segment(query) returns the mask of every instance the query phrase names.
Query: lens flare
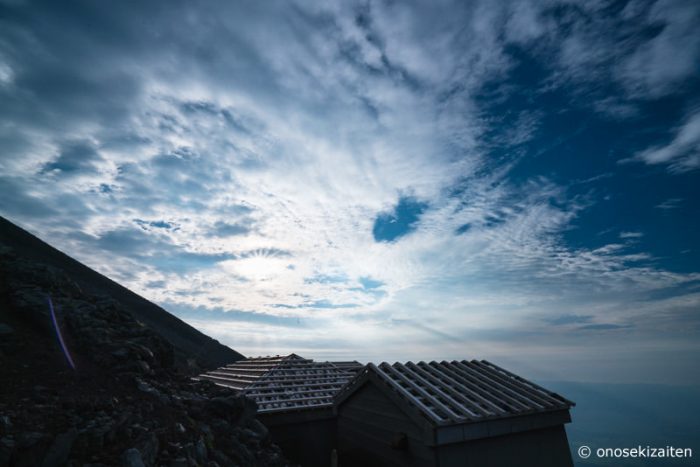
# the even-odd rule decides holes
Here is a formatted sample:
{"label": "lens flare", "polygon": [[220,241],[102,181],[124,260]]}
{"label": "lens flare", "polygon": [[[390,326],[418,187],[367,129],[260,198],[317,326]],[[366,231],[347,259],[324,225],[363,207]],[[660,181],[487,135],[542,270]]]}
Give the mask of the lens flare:
{"label": "lens flare", "polygon": [[47,297],[52,320],[53,325],[59,342],[66,360],[73,370],[75,370],[75,365],[71,356],[65,344],[64,340],[57,322],[53,304],[50,296]]}

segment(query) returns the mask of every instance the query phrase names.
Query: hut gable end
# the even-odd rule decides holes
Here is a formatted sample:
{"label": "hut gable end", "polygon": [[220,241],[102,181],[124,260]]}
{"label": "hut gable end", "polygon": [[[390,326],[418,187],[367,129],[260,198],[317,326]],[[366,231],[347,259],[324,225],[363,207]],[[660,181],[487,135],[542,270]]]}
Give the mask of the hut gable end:
{"label": "hut gable end", "polygon": [[340,459],[359,465],[400,465],[504,467],[514,465],[540,467],[565,467],[573,466],[564,425],[570,421],[569,410],[573,402],[486,361],[463,361],[419,363],[369,364],[339,392],[335,399]]}

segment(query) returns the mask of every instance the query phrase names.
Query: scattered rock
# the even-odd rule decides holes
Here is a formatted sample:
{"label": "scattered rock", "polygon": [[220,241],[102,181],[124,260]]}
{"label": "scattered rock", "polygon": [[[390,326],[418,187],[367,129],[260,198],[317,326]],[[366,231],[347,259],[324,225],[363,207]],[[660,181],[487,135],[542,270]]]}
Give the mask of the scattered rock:
{"label": "scattered rock", "polygon": [[123,348],[120,348],[110,353],[112,356],[119,360],[124,360],[128,359],[129,355],[129,353],[127,349]]}
{"label": "scattered rock", "polygon": [[18,447],[22,449],[30,448],[34,446],[45,438],[47,438],[45,434],[37,432],[27,432],[19,435],[18,440]]}
{"label": "scattered rock", "polygon": [[267,427],[263,423],[256,419],[253,419],[249,424],[252,431],[256,434],[258,438],[263,439],[268,438],[269,431]]}
{"label": "scattered rock", "polygon": [[140,440],[136,443],[138,447],[144,461],[148,466],[154,464],[157,458],[159,450],[159,442],[157,436],[152,432],[148,432],[146,435],[142,436]]}
{"label": "scattered rock", "polygon": [[67,461],[72,447],[78,434],[77,430],[73,429],[65,433],[60,434],[55,438],[42,463],[42,467],[51,467],[64,465]]}
{"label": "scattered rock", "polygon": [[140,373],[150,374],[151,373],[151,369],[147,363],[141,360],[137,360],[137,366],[139,370]]}
{"label": "scattered rock", "polygon": [[134,448],[130,448],[125,451],[122,456],[122,463],[123,467],[145,467],[141,454],[138,450]]}
{"label": "scattered rock", "polygon": [[9,437],[0,438],[0,467],[6,467],[10,465],[10,461],[15,447],[15,443],[13,439]]}
{"label": "scattered rock", "polygon": [[[14,257],[0,246],[0,342],[3,370],[0,388],[0,467],[50,466],[93,467],[121,465],[126,467],[183,466],[251,466],[274,467],[287,465],[277,447],[270,442],[266,427],[255,420],[256,406],[252,401],[211,383],[191,380],[189,371],[202,368],[174,363],[181,360],[172,344],[138,321],[115,299],[87,294],[57,270]],[[48,296],[52,300],[58,325],[76,368],[69,367],[58,344],[48,310]]]}
{"label": "scattered rock", "polygon": [[0,415],[0,434],[4,434],[9,432],[12,428],[12,423],[10,417],[6,415],[2,415],[1,417]]}
{"label": "scattered rock", "polygon": [[145,393],[156,397],[160,397],[161,395],[159,391],[149,384],[143,381],[143,380],[138,379],[136,380],[137,386],[137,388],[141,391]]}
{"label": "scattered rock", "polygon": [[204,440],[200,437],[195,446],[195,458],[199,464],[205,464],[207,457],[207,449]]}

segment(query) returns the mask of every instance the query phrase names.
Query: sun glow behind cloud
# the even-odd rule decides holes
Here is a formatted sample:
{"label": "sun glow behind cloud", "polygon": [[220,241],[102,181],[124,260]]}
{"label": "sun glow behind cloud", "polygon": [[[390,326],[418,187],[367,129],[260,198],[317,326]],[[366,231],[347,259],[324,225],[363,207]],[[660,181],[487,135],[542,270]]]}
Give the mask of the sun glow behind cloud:
{"label": "sun glow behind cloud", "polygon": [[[593,1],[577,5],[484,3],[419,5],[379,3],[221,4],[214,8],[152,3],[126,6],[114,17],[83,10],[87,23],[41,22],[53,14],[50,4],[8,26],[0,54],[0,86],[3,114],[0,188],[12,202],[0,200],[0,211],[75,257],[151,299],[238,350],[249,354],[297,351],[311,357],[386,359],[546,355],[565,373],[566,359],[590,345],[602,349],[624,345],[650,356],[653,345],[690,357],[699,351],[689,329],[696,329],[698,267],[677,268],[662,259],[680,254],[654,251],[650,230],[660,222],[616,221],[633,203],[618,186],[645,179],[636,172],[662,166],[662,177],[693,177],[697,169],[696,100],[676,112],[675,120],[647,124],[667,129],[654,141],[634,132],[638,119],[625,128],[642,146],[606,147],[610,135],[586,135],[594,121],[606,128],[648,112],[647,106],[693,80],[691,63],[700,55],[700,44],[687,26],[699,9],[674,3],[666,9],[645,1],[611,15]],[[649,211],[688,218],[686,194],[662,193],[647,201]],[[679,57],[663,52],[678,34],[693,36]],[[583,218],[606,205],[604,228],[586,227]],[[108,25],[104,36],[94,37],[89,22]],[[643,36],[660,21],[668,25],[659,35]],[[147,30],[137,18],[153,18]],[[566,141],[584,148],[573,153]],[[571,241],[577,231],[585,242]]]}

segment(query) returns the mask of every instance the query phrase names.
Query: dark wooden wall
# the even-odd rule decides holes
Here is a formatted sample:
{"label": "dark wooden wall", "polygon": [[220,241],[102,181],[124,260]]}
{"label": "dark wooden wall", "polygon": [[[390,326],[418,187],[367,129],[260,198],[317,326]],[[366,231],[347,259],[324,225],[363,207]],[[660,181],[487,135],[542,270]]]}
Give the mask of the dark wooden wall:
{"label": "dark wooden wall", "polygon": [[260,420],[269,428],[271,440],[281,448],[288,460],[303,467],[330,467],[331,451],[336,447],[336,421],[329,410],[329,415],[324,417],[304,417],[302,413],[282,416],[259,415]]}
{"label": "dark wooden wall", "polygon": [[[435,465],[435,451],[426,446],[421,429],[399,409],[397,405],[383,394],[374,385],[367,383],[339,406],[337,419],[339,467],[369,466],[428,466]],[[397,449],[391,445],[400,433],[405,433],[405,449]]]}
{"label": "dark wooden wall", "polygon": [[573,465],[566,433],[563,425],[557,426],[459,443],[445,445],[438,447],[438,467],[573,467]]}
{"label": "dark wooden wall", "polygon": [[[377,388],[372,382],[368,382],[337,407],[337,438],[339,467],[368,466],[502,467],[573,467],[567,436],[563,424],[448,444],[432,447],[429,442],[430,436],[426,436],[425,428],[404,413],[395,402]],[[397,449],[394,442],[398,433],[405,433],[406,440],[405,449]],[[513,431],[523,428],[523,417],[503,422],[510,423]]]}

